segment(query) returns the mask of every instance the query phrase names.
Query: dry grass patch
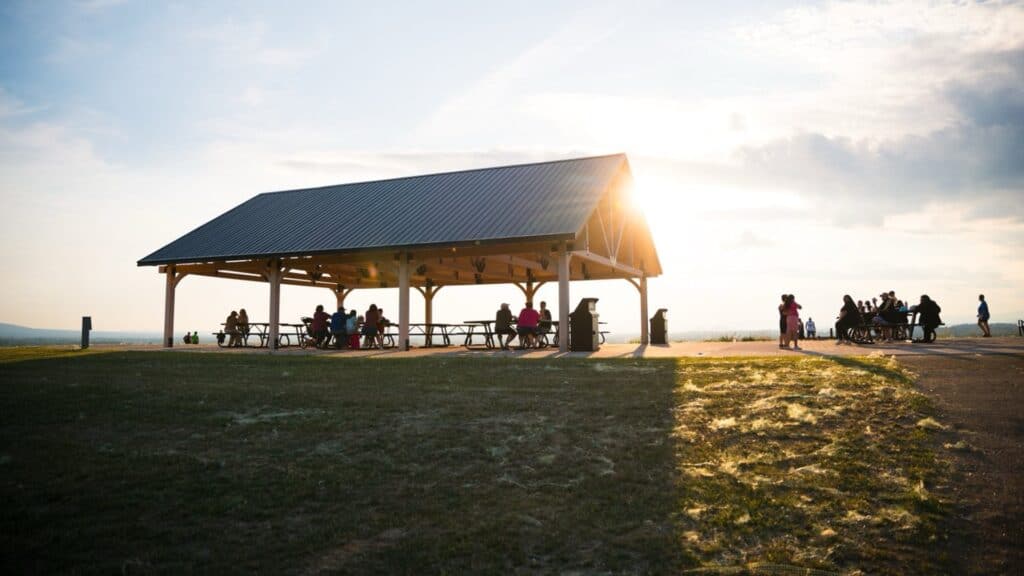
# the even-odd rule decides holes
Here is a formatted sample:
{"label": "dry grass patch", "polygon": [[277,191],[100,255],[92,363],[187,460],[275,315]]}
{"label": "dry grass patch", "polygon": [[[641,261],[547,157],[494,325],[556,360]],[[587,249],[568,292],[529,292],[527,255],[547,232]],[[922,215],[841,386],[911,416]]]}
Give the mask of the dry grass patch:
{"label": "dry grass patch", "polygon": [[948,473],[933,451],[929,433],[945,427],[935,419],[925,398],[912,389],[910,377],[891,359],[804,359],[680,361],[675,413],[678,461],[684,481],[680,503],[681,542],[695,550],[707,569],[784,565],[846,573],[934,573],[949,561],[936,551],[946,535],[943,523],[948,507],[927,490]]}

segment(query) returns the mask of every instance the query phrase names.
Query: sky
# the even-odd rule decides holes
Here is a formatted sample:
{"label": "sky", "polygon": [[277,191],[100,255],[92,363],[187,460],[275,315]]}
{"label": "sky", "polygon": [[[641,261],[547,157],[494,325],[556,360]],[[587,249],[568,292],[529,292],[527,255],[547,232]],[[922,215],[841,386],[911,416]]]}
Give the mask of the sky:
{"label": "sky", "polygon": [[[559,2],[180,2],[85,0],[0,2],[0,249],[6,269],[0,287],[0,322],[50,328],[74,328],[88,314],[97,330],[161,330],[165,281],[152,267],[137,267],[135,261],[260,192],[497,165],[626,152],[635,178],[634,194],[650,225],[665,273],[649,282],[651,310],[667,307],[670,330],[771,330],[780,293],[792,293],[821,327],[833,321],[844,293],[860,299],[891,290],[914,301],[927,293],[942,306],[945,323],[974,322],[978,293],[986,293],[995,323],[1024,318],[1024,6],[1011,2]],[[176,332],[214,330],[230,310],[244,307],[254,322],[267,318],[267,285],[189,276],[177,288]],[[435,299],[435,319],[450,322],[491,317],[500,302],[522,303],[514,286],[444,288]],[[571,297],[598,296],[598,311],[614,333],[639,332],[639,297],[631,285],[620,281],[573,283]],[[325,289],[285,286],[282,293],[282,320],[308,315],[316,304],[334,305]],[[397,289],[354,291],[345,304],[364,310],[372,301],[397,318]],[[538,298],[557,302],[556,286],[544,286]],[[413,294],[412,321],[423,319],[419,296]]]}

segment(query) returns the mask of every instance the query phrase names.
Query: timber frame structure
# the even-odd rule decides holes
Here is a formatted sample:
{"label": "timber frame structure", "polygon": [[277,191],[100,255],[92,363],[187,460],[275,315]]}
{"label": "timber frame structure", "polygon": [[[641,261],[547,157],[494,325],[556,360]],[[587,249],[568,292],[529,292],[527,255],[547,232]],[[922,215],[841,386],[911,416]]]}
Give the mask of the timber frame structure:
{"label": "timber frame structure", "polygon": [[[215,245],[223,256],[209,256],[215,250],[205,245],[194,247],[202,237],[229,238],[229,233],[216,234],[219,221],[228,219],[220,230],[230,230],[238,211],[243,210],[263,194],[139,261],[139,266],[154,265],[166,276],[164,346],[173,346],[175,289],[189,274],[269,284],[269,339],[271,350],[277,346],[280,315],[280,288],[282,284],[330,289],[340,307],[354,289],[399,288],[398,348],[409,349],[410,289],[416,289],[424,299],[426,324],[433,323],[432,305],[435,295],[445,286],[485,284],[514,284],[530,302],[541,285],[558,282],[559,350],[567,352],[570,304],[569,287],[571,281],[613,279],[626,279],[639,291],[641,344],[648,344],[647,279],[662,272],[647,222],[631,200],[632,177],[625,154],[478,170],[376,182],[365,185],[408,186],[409,180],[443,205],[442,213],[458,217],[466,198],[473,198],[464,210],[470,214],[489,209],[487,182],[500,176],[500,188],[495,197],[495,210],[512,210],[507,218],[520,228],[554,213],[539,235],[503,237],[488,230],[460,231],[458,221],[439,225],[456,229],[443,241],[412,244],[402,238],[374,245],[312,246],[306,250],[289,245],[260,254],[243,254],[245,247]],[[400,229],[424,225],[416,210],[399,206],[393,212]],[[447,180],[433,190],[430,178],[459,178],[457,185],[467,189],[468,196],[445,199]],[[365,195],[366,189],[347,192],[344,184],[335,193],[351,206],[357,191]],[[258,206],[249,211],[261,218],[275,219],[274,211]],[[516,191],[537,188],[531,197],[505,199]],[[559,197],[563,190],[575,190],[568,199]],[[409,198],[421,193],[418,189],[400,197]],[[559,211],[564,204],[572,207],[565,213]],[[322,194],[325,189],[310,189]]]}

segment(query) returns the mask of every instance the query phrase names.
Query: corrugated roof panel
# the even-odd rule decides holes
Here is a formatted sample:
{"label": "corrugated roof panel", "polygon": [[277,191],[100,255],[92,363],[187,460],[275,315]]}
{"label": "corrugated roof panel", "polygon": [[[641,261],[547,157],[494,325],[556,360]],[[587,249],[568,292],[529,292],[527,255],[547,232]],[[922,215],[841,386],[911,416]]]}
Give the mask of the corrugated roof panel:
{"label": "corrugated roof panel", "polygon": [[584,223],[625,162],[624,154],[491,168],[260,194],[138,261],[140,265],[381,248],[571,235],[575,233]]}

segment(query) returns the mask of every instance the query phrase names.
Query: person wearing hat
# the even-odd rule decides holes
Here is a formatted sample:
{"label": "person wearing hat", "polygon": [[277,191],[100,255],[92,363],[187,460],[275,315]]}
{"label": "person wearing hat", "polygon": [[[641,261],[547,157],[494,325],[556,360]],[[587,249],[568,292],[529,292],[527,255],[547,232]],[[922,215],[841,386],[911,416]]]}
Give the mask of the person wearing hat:
{"label": "person wearing hat", "polygon": [[894,291],[880,293],[882,302],[878,309],[878,313],[874,320],[877,325],[881,326],[881,330],[886,342],[889,343],[893,342],[893,326],[899,323],[898,312],[896,308],[896,300]]}
{"label": "person wearing hat", "polygon": [[497,337],[499,347],[504,350],[508,349],[509,345],[516,336],[516,332],[512,327],[513,317],[508,303],[502,303],[496,314],[494,332]]}

